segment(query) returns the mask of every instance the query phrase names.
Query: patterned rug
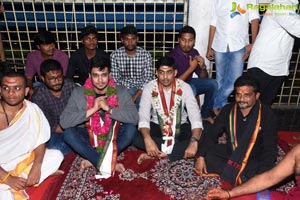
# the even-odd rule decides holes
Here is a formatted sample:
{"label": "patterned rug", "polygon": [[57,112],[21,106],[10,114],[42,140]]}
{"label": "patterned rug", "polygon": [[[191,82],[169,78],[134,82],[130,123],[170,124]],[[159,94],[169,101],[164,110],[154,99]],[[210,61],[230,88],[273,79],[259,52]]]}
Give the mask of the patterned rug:
{"label": "patterned rug", "polygon": [[[125,173],[119,174],[115,174],[115,176],[108,179],[95,179],[95,174],[96,172],[94,168],[88,168],[82,173],[79,172],[80,163],[82,159],[78,155],[74,160],[65,180],[56,199],[59,200],[65,200],[69,199],[76,200],[83,200],[87,199],[92,200],[98,200],[102,199],[113,200],[118,199],[127,200],[154,199],[152,200],[183,199],[193,200],[196,199],[204,199],[208,190],[213,187],[220,187],[221,183],[220,179],[217,177],[198,177],[193,171],[194,164],[193,160],[182,160],[171,163],[168,159],[158,160],[149,160],[140,165],[136,164],[136,159],[141,152],[133,147],[131,147],[118,157],[119,161],[123,163],[126,169]],[[287,191],[295,185],[292,181],[278,188],[281,191]],[[279,151],[278,160],[282,159],[285,153],[280,149]]]}

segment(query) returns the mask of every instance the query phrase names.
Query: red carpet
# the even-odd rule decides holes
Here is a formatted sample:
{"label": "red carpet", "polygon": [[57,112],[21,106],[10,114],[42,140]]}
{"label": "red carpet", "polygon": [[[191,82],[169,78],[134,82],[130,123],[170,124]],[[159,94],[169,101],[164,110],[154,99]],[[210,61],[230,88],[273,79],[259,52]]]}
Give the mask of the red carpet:
{"label": "red carpet", "polygon": [[[74,199],[111,199],[134,200],[147,199],[151,200],[186,199],[203,199],[208,189],[209,188],[221,185],[219,178],[215,177],[202,177],[196,176],[193,172],[193,167],[194,163],[190,160],[183,160],[171,163],[166,159],[161,161],[155,160],[146,161],[141,165],[136,164],[136,160],[141,151],[131,147],[119,156],[119,161],[124,164],[126,171],[124,174],[118,174],[108,179],[102,179],[96,180],[94,177],[96,171],[92,168],[87,169],[84,173],[80,174],[78,170],[80,164],[81,158],[73,154],[66,156],[61,168],[66,172],[64,175],[51,177],[49,178],[37,188],[27,190],[32,200],[50,200],[55,199],[59,200]],[[298,132],[279,132],[279,144],[284,151],[288,151],[298,140]],[[281,191],[288,191],[293,185],[293,183],[288,183],[280,188]],[[281,149],[279,153],[279,158],[282,159],[284,153]],[[252,199],[256,196],[245,196],[244,199]]]}

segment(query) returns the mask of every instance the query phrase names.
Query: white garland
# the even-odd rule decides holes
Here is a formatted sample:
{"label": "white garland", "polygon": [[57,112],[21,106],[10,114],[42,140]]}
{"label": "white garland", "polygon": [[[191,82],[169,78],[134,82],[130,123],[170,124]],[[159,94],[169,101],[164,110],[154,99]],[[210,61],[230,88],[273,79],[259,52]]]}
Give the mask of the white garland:
{"label": "white garland", "polygon": [[[157,112],[157,113],[161,118],[162,119],[164,124],[163,127],[163,134],[168,133],[168,126],[171,125],[173,119],[181,102],[182,98],[182,87],[179,80],[177,78],[176,81],[176,88],[174,102],[174,104],[171,109],[170,107],[169,116],[166,116],[163,109],[162,104],[159,99],[160,98],[157,81],[155,81],[153,85],[153,89],[152,94],[154,93],[156,93],[159,95],[155,96],[152,95],[152,100],[153,107]],[[178,91],[181,90],[181,95],[178,94]]]}

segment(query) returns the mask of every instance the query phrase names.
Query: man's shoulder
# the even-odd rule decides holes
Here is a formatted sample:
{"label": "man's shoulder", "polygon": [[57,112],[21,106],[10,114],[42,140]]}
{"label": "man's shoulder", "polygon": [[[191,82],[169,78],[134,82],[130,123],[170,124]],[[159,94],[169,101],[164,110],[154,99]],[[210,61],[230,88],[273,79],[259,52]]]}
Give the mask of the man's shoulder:
{"label": "man's shoulder", "polygon": [[28,61],[29,60],[34,60],[42,58],[41,57],[41,52],[39,50],[35,50],[27,54],[27,63]]}
{"label": "man's shoulder", "polygon": [[36,101],[37,99],[42,100],[40,99],[45,99],[47,94],[48,94],[49,91],[47,87],[43,84],[44,85],[42,85],[36,89],[37,90],[33,93],[32,97],[33,101]]}
{"label": "man's shoulder", "polygon": [[141,54],[147,54],[145,55],[151,56],[150,52],[143,48],[139,46],[137,46],[136,49],[137,52]]}
{"label": "man's shoulder", "polygon": [[76,50],[77,51],[72,52],[70,58],[75,58],[80,55],[84,55],[85,54],[84,47],[82,47]]}

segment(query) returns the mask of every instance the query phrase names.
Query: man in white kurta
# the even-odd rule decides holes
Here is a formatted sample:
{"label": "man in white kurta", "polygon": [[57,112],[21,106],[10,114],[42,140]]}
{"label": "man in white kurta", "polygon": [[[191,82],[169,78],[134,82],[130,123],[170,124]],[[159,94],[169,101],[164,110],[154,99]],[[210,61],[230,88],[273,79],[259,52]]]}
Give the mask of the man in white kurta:
{"label": "man in white kurta", "polygon": [[25,191],[26,188],[40,183],[46,178],[57,171],[63,159],[63,155],[57,150],[45,150],[45,143],[50,139],[50,127],[48,122],[41,110],[37,105],[26,100],[24,98],[28,91],[25,87],[25,77],[12,73],[8,76],[4,75],[1,84],[1,91],[0,124],[0,144],[1,148],[0,155],[0,199],[10,200],[11,199],[25,199],[29,198]]}

